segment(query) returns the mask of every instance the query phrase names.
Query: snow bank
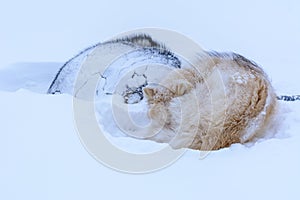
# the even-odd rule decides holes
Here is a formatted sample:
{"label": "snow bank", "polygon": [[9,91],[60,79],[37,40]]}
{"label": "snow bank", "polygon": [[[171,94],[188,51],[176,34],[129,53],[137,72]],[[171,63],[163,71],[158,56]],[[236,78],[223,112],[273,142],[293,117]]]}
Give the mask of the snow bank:
{"label": "snow bank", "polygon": [[[217,199],[298,199],[300,194],[298,188],[300,177],[300,158],[298,154],[300,150],[299,124],[300,120],[300,102],[284,103],[287,108],[291,110],[286,116],[285,124],[280,131],[289,137],[281,138],[275,138],[259,142],[250,148],[237,144],[225,149],[210,153],[204,160],[199,160],[199,152],[190,150],[171,166],[158,172],[139,176],[133,176],[129,174],[123,174],[107,168],[96,161],[88,154],[81,144],[74,128],[72,110],[71,95],[49,95],[33,93],[29,91],[20,90],[14,93],[0,92],[1,103],[0,107],[1,113],[0,117],[1,125],[0,156],[2,160],[0,167],[0,175],[1,199],[93,199],[106,198],[117,199],[130,197],[134,199],[190,199],[194,198]],[[122,144],[121,148],[136,151],[139,145],[139,152],[151,150],[146,148],[158,144],[148,141],[141,141],[126,137],[118,137],[117,145]]]}
{"label": "snow bank", "polygon": [[49,63],[41,63],[35,62],[37,63],[17,63],[10,65],[0,69],[0,90],[7,91],[16,91],[21,88],[30,90],[35,92],[42,93],[46,93],[59,68],[62,66],[62,63],[51,62]]}

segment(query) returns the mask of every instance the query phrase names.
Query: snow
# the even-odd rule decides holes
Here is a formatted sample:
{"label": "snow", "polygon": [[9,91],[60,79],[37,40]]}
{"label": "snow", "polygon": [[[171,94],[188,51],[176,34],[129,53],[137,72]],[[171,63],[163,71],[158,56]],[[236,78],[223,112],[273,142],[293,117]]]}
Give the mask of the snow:
{"label": "snow", "polygon": [[[154,0],[144,6],[138,0],[129,1],[120,1],[114,0],[107,2],[88,0],[83,3],[53,0],[44,2],[32,0],[22,2],[13,0],[3,3],[0,9],[1,37],[0,86],[0,159],[0,199],[16,200],[21,199],[149,199],[251,199],[299,199],[300,170],[300,102],[280,102],[282,110],[278,118],[282,124],[276,137],[259,141],[251,146],[236,144],[224,149],[210,153],[205,159],[200,159],[200,151],[187,150],[183,156],[170,166],[153,173],[134,175],[116,171],[102,165],[91,156],[82,145],[75,128],[71,95],[45,95],[47,89],[61,65],[82,49],[124,31],[138,27],[155,26],[176,30],[185,34],[207,49],[222,51],[235,51],[259,63],[266,71],[279,95],[290,94],[299,94],[300,89],[298,81],[300,61],[299,53],[300,39],[299,9],[300,5],[297,1],[226,1],[222,2],[210,1],[163,1]],[[121,149],[130,152],[151,152],[164,147],[164,145],[149,141],[137,140],[120,135],[116,137],[106,134],[107,138]]]}
{"label": "snow", "polygon": [[[287,118],[284,126],[281,131],[285,134],[286,138],[276,138],[267,140],[250,147],[237,144],[225,149],[210,153],[205,159],[200,160],[199,152],[189,150],[176,162],[168,168],[149,174],[135,175],[120,173],[103,166],[91,157],[82,146],[74,128],[74,123],[72,113],[71,97],[67,95],[43,95],[24,90],[20,90],[14,93],[0,92],[1,100],[1,128],[0,154],[2,159],[0,170],[1,179],[0,184],[1,188],[0,199],[7,199],[97,199],[103,197],[115,199],[120,198],[146,199],[169,198],[175,199],[190,198],[198,196],[214,199],[238,199],[242,198],[247,199],[297,199],[299,192],[298,188],[300,177],[299,171],[300,161],[298,154],[300,147],[299,122],[300,102],[284,103],[292,111],[286,114]],[[139,145],[142,149],[144,144],[155,147],[155,142],[146,143],[128,138],[119,138],[119,143],[126,144],[129,148],[133,145]]]}
{"label": "snow", "polygon": [[21,88],[30,90],[36,92],[45,94],[46,93],[58,70],[61,67],[62,63],[54,63],[56,62],[48,63],[41,63],[16,63],[5,67],[0,69],[0,90],[7,91],[12,91],[10,92],[16,91]]}
{"label": "snow", "polygon": [[[81,144],[74,128],[71,99],[69,95],[43,95],[24,90],[20,90],[14,93],[0,92],[1,100],[1,111],[0,120],[5,123],[1,124],[0,156],[3,160],[0,167],[1,187],[0,199],[81,199],[85,198],[96,199],[101,197],[118,198],[136,198],[151,199],[164,197],[177,199],[186,198],[192,198],[198,195],[208,197],[212,199],[238,199],[242,197],[246,199],[297,199],[299,192],[298,188],[300,177],[299,171],[300,161],[298,154],[300,147],[299,122],[300,102],[292,103],[284,103],[292,111],[286,114],[287,118],[284,126],[281,131],[289,137],[270,139],[259,143],[252,147],[246,147],[238,144],[222,150],[210,153],[205,159],[199,160],[199,152],[189,150],[179,160],[169,167],[154,173],[139,175],[124,174],[105,167],[93,159],[86,151]],[[138,145],[142,142],[127,138],[119,138],[119,143],[127,144],[127,148],[133,145]],[[147,143],[145,140],[143,144],[155,146],[154,142]]]}

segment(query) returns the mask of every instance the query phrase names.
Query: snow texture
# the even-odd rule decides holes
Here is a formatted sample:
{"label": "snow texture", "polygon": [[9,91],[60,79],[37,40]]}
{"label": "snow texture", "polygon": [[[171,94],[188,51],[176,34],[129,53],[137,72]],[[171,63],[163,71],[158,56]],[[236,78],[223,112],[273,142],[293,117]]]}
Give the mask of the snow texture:
{"label": "snow texture", "polygon": [[[238,144],[209,154],[204,160],[199,160],[199,151],[188,150],[179,160],[169,167],[151,174],[134,175],[117,172],[100,164],[89,155],[80,142],[74,127],[72,104],[72,98],[69,94],[51,95],[45,94],[56,73],[65,61],[81,49],[125,30],[153,26],[176,30],[187,35],[207,49],[222,51],[234,51],[254,60],[262,66],[271,79],[274,87],[279,95],[299,94],[300,90],[299,84],[300,64],[299,50],[300,42],[300,2],[292,0],[282,1],[261,0],[241,1],[232,0],[224,1],[163,1],[154,0],[146,5],[137,0],[127,1],[104,1],[89,0],[82,2],[51,0],[53,1],[17,1],[12,0],[3,2],[0,8],[1,40],[0,81],[0,138],[0,200],[36,200],[45,199],[54,200],[138,199],[201,199],[248,200],[283,199],[296,200],[300,199],[300,133],[300,101],[280,101],[282,109],[278,118],[282,125],[276,138],[262,140],[249,147]],[[120,148],[130,152],[151,152],[163,147],[162,144],[144,140],[136,140],[129,137],[114,137],[107,134],[110,140]],[[133,106],[142,105],[143,100],[138,104],[129,104]]]}

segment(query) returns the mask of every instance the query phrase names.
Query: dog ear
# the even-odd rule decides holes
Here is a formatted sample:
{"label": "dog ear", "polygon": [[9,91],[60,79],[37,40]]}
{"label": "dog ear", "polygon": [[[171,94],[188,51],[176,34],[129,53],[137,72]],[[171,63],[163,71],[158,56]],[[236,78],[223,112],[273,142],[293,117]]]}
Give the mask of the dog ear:
{"label": "dog ear", "polygon": [[146,87],[147,88],[143,88],[144,93],[148,98],[149,99],[153,99],[153,97],[155,94],[155,89],[154,88],[150,88]]}
{"label": "dog ear", "polygon": [[187,90],[187,86],[186,88],[185,84],[181,83],[175,86],[175,92],[176,96],[181,96],[185,94]]}

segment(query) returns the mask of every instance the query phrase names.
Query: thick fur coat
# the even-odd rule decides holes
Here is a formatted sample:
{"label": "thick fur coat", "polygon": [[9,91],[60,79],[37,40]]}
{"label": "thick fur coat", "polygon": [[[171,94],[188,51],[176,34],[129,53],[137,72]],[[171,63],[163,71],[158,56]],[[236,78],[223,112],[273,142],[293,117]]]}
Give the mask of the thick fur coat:
{"label": "thick fur coat", "polygon": [[261,68],[254,63],[239,55],[235,54],[227,54],[209,53],[205,56],[201,56],[194,66],[182,69],[176,69],[169,73],[167,77],[158,85],[145,87],[144,91],[149,107],[149,116],[152,120],[152,125],[148,133],[150,135],[148,139],[156,141],[169,143],[174,149],[183,148],[189,148],[201,150],[215,150],[229,146],[234,143],[246,143],[255,140],[264,136],[265,132],[272,124],[276,110],[276,96],[268,78]]}

